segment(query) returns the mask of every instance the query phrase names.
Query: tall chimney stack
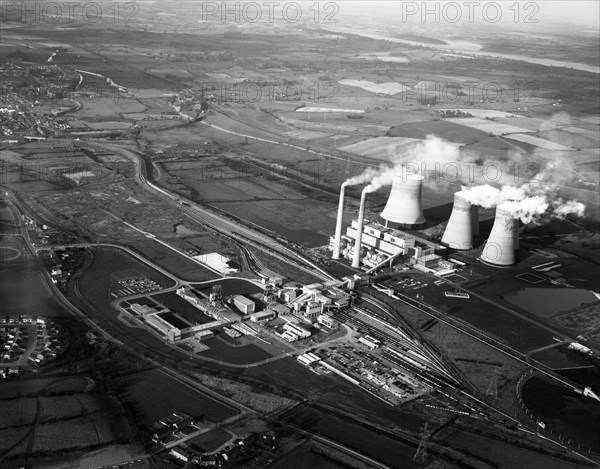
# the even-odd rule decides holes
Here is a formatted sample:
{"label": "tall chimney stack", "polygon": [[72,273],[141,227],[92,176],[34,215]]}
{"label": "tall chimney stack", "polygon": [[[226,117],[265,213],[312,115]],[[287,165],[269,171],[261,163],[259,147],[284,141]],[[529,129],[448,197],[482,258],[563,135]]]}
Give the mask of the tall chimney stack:
{"label": "tall chimney stack", "polygon": [[356,268],[360,268],[360,258],[362,239],[364,218],[364,214],[366,197],[367,191],[363,190],[360,201],[360,205],[357,224],[358,223],[354,248],[353,257],[352,267]]}
{"label": "tall chimney stack", "polygon": [[473,248],[473,205],[462,195],[464,191],[454,193],[454,202],[453,209],[441,241],[446,245],[453,249],[462,250],[468,250]]}
{"label": "tall chimney stack", "polygon": [[383,211],[380,216],[386,220],[386,227],[390,222],[404,228],[411,229],[417,229],[422,228],[425,224],[426,220],[423,213],[421,198],[423,176],[415,174],[410,174],[394,177],[389,198]]}
{"label": "tall chimney stack", "polygon": [[332,258],[335,259],[340,259],[341,241],[342,234],[343,214],[344,204],[345,190],[345,186],[342,184],[340,192],[338,209],[336,223],[333,251]]}
{"label": "tall chimney stack", "polygon": [[515,224],[517,223],[512,212],[506,209],[506,204],[504,203],[497,206],[494,224],[489,237],[485,244],[480,260],[487,264],[500,267],[507,267],[515,264]]}

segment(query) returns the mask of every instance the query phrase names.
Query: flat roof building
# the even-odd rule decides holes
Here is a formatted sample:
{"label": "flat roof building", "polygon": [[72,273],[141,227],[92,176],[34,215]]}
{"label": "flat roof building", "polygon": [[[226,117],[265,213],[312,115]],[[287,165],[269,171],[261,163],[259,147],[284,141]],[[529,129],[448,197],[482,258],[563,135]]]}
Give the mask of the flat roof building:
{"label": "flat roof building", "polygon": [[255,302],[241,295],[236,295],[231,299],[236,308],[238,308],[244,315],[251,314],[255,312]]}

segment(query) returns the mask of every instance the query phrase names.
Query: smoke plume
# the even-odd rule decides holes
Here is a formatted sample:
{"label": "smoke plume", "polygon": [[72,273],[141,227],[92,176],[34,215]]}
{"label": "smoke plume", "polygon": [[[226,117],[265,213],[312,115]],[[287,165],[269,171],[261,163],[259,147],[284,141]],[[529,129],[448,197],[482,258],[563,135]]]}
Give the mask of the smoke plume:
{"label": "smoke plume", "polygon": [[545,213],[548,209],[549,205],[545,197],[539,196],[531,196],[518,201],[506,201],[499,205],[499,208],[501,208],[512,213],[514,219],[520,219],[522,223],[527,224],[531,223]]}
{"label": "smoke plume", "polygon": [[457,163],[461,158],[458,145],[443,140],[433,135],[429,135],[423,141],[404,149],[392,159],[391,164],[381,166],[377,168],[368,168],[362,173],[345,181],[342,185],[344,186],[364,184],[368,183],[367,192],[373,192],[385,186],[391,185],[395,177],[399,177],[404,180],[414,174],[420,174],[425,171],[433,170],[447,163]]}
{"label": "smoke plume", "polygon": [[552,213],[555,217],[563,218],[567,215],[571,214],[579,217],[583,217],[585,212],[585,206],[583,203],[571,200],[565,201],[560,197],[557,201],[553,202]]}
{"label": "smoke plume", "polygon": [[[524,223],[539,222],[543,214],[563,218],[568,215],[583,216],[585,209],[584,204],[571,200],[565,201],[556,195],[559,186],[567,183],[569,179],[578,174],[571,166],[569,159],[557,153],[556,160],[548,163],[542,168],[538,169],[538,162],[520,166],[522,174],[514,180],[519,185],[505,184],[498,188],[487,184],[473,186],[460,192],[460,196],[472,204],[487,208],[494,208],[501,204]],[[426,172],[443,167],[447,163],[459,163],[467,159],[461,155],[458,145],[447,142],[433,135],[429,135],[421,142],[404,149],[391,161],[391,165],[383,165],[378,168],[368,168],[362,173],[345,181],[342,186],[365,184],[364,192],[371,193],[385,186],[391,185],[396,177],[404,181],[412,177],[421,177],[426,180]],[[565,124],[570,119],[567,113],[558,113],[546,124],[550,129]],[[515,160],[521,159],[521,153],[514,153],[511,157]]]}
{"label": "smoke plume", "polygon": [[480,206],[484,208],[493,208],[506,201],[523,200],[526,196],[526,192],[524,189],[512,186],[504,186],[499,189],[487,184],[486,185],[474,186],[460,192],[460,196],[472,204]]}

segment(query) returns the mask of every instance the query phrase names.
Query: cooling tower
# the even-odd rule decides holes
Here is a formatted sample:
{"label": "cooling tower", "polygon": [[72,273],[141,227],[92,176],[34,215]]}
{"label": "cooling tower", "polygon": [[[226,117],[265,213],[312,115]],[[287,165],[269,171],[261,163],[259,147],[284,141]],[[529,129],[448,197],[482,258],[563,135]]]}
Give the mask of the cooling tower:
{"label": "cooling tower", "polygon": [[459,250],[468,250],[473,248],[473,210],[475,207],[463,197],[461,196],[462,192],[458,192],[454,194],[454,200],[453,209],[441,241],[451,248]]}
{"label": "cooling tower", "polygon": [[340,252],[342,232],[343,215],[344,203],[345,191],[345,187],[346,186],[342,185],[340,190],[339,203],[336,222],[336,227],[335,232],[332,259],[340,259]]}
{"label": "cooling tower", "polygon": [[[479,206],[475,205],[471,205],[471,213],[470,211],[471,219],[472,235],[475,237],[479,236]],[[468,191],[470,187],[465,184],[461,184],[461,191]]]}
{"label": "cooling tower", "polygon": [[481,261],[488,264],[501,267],[515,265],[515,225],[517,222],[514,218],[512,212],[502,208],[504,204],[497,205],[495,220],[489,237],[485,244],[481,257]]}
{"label": "cooling tower", "polygon": [[475,205],[471,205],[471,212],[470,210],[471,221],[472,235],[475,236],[479,236],[479,206]]}
{"label": "cooling tower", "polygon": [[514,233],[513,231],[514,237],[514,249],[517,250],[519,249],[519,233],[520,235],[519,228],[519,221],[517,218],[514,223]]}
{"label": "cooling tower", "polygon": [[392,225],[397,224],[404,228],[413,229],[417,229],[423,227],[426,220],[424,216],[421,201],[421,196],[423,177],[415,174],[411,174],[401,177],[395,177],[393,181],[391,192],[381,217],[386,220],[386,227],[390,221]]}
{"label": "cooling tower", "polygon": [[356,268],[360,268],[360,257],[362,240],[364,217],[364,213],[366,196],[367,192],[363,190],[361,197],[358,218],[358,223],[354,248],[353,255],[352,267]]}

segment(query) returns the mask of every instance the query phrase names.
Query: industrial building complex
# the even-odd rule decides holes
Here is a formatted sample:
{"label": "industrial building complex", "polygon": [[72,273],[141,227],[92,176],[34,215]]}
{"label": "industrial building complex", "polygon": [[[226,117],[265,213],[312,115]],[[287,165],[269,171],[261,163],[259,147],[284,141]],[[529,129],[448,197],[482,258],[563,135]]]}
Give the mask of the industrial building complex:
{"label": "industrial building complex", "polygon": [[600,219],[598,2],[489,2],[452,21],[456,2],[168,2],[149,2],[62,8],[57,2],[4,2],[0,7],[0,372],[0,467],[178,469],[209,467],[224,469],[591,469],[600,465]]}
{"label": "industrial building complex", "polygon": [[[476,247],[475,241],[479,236],[479,211],[477,206],[468,201],[466,195],[468,188],[463,185],[461,191],[455,193],[453,207],[451,214],[439,243],[433,242],[418,234],[417,230],[424,227],[426,221],[423,215],[421,198],[424,177],[416,175],[410,175],[403,178],[394,177],[389,197],[379,220],[367,221],[364,216],[367,191],[362,192],[357,220],[352,221],[345,234],[342,233],[345,185],[341,187],[335,234],[330,237],[329,248],[332,252],[332,259],[346,258],[351,261],[352,267],[365,269],[371,271],[386,265],[390,267],[394,264],[403,263],[419,269],[445,275],[455,271],[456,262],[447,259],[449,250],[460,251],[470,251]],[[499,267],[507,267],[515,264],[515,252],[519,246],[519,223],[514,213],[506,208],[509,201],[497,206],[494,225],[488,239],[485,241],[480,260],[489,265]]]}

